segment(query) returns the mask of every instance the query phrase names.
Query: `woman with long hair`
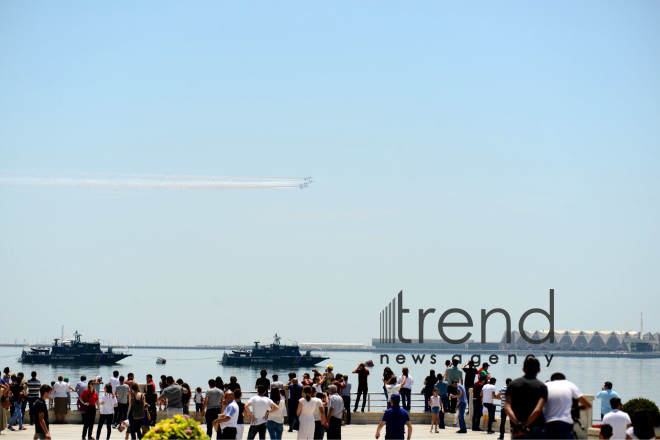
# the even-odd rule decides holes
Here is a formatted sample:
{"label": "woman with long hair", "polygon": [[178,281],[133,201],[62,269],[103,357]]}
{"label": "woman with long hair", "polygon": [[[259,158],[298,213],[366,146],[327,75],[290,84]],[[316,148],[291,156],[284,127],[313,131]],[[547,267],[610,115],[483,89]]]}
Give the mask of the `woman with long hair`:
{"label": "woman with long hair", "polygon": [[98,405],[100,413],[96,434],[96,438],[99,439],[104,422],[106,424],[107,434],[107,439],[110,439],[112,428],[112,423],[115,409],[118,405],[117,400],[112,391],[112,384],[108,383],[104,385],[104,394],[99,398]]}
{"label": "woman with long hair", "polygon": [[424,412],[431,412],[431,407],[429,403],[430,399],[433,394],[434,385],[437,381],[435,370],[431,368],[429,375],[425,378],[424,383],[424,389],[425,407]]}
{"label": "woman with long hair", "polygon": [[280,390],[275,387],[271,388],[270,399],[278,406],[278,410],[270,412],[266,424],[270,439],[277,440],[281,440],[282,438],[284,418],[284,411],[286,406],[284,404],[284,396],[280,392],[284,393],[284,390]]}
{"label": "woman with long hair", "polygon": [[150,417],[150,426],[155,426],[157,419],[157,411],[158,395],[155,391],[155,386],[151,383],[147,384],[145,396],[145,402],[149,405],[148,410]]}
{"label": "woman with long hair", "polygon": [[299,428],[297,436],[297,440],[313,440],[314,438],[315,424],[314,413],[316,409],[320,410],[321,421],[324,426],[327,426],[326,418],[323,409],[323,405],[321,400],[315,397],[311,397],[313,392],[311,386],[308,385],[303,388],[303,396],[299,401],[297,412],[297,414],[299,421]]}
{"label": "woman with long hair", "polygon": [[387,386],[392,384],[396,382],[396,377],[393,372],[389,366],[384,367],[382,382],[383,380],[383,388],[385,397],[387,401],[389,401],[388,397],[388,393]]}
{"label": "woman with long hair", "polygon": [[131,388],[129,402],[129,411],[128,411],[130,427],[131,439],[136,440],[136,434],[138,439],[142,439],[143,434],[141,428],[142,422],[145,416],[144,413],[145,395],[139,391],[139,387],[137,382],[131,383]]}
{"label": "woman with long hair", "polygon": [[398,379],[397,383],[401,385],[400,391],[401,399],[401,405],[406,411],[410,412],[411,404],[410,400],[411,398],[411,392],[413,381],[412,377],[409,374],[409,369],[406,367],[402,367],[402,374]]}
{"label": "woman with long hair", "polygon": [[626,440],[633,439],[633,440],[640,439],[655,439],[656,437],[650,415],[646,410],[639,409],[633,413],[632,422],[632,426],[626,430]]}
{"label": "woman with long hair", "polygon": [[95,440],[92,436],[94,424],[96,416],[96,407],[98,400],[98,395],[95,386],[95,382],[93,379],[88,382],[87,387],[81,394],[79,399],[84,408],[82,438],[84,439]]}

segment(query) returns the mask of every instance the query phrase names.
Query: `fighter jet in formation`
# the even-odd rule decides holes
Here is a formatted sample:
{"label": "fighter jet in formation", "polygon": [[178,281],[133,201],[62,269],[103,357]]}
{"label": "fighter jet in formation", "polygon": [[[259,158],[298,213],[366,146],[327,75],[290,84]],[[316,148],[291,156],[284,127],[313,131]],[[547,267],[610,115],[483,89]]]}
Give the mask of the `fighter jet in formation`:
{"label": "fighter jet in formation", "polygon": [[299,186],[300,189],[308,188],[309,184],[313,183],[312,177],[310,175],[309,177],[305,177],[303,180],[303,184],[302,182]]}

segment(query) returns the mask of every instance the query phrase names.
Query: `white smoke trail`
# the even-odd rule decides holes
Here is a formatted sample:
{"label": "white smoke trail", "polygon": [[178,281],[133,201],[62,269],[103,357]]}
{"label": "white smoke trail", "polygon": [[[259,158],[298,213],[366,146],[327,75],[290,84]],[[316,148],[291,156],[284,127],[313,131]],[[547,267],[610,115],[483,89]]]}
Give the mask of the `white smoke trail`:
{"label": "white smoke trail", "polygon": [[122,174],[98,173],[49,173],[37,172],[33,173],[0,171],[0,186],[66,187],[125,189],[162,189],[185,190],[217,190],[240,189],[276,189],[297,188],[304,189],[312,182],[311,177],[257,177],[253,178],[174,175]]}

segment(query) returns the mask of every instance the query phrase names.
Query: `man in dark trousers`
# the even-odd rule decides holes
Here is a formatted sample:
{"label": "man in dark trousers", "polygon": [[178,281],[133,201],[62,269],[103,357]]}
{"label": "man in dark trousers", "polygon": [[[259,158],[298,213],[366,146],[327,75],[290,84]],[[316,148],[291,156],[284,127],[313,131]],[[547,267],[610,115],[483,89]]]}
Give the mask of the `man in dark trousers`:
{"label": "man in dark trousers", "polygon": [[506,395],[505,410],[510,419],[512,437],[519,439],[545,439],[545,421],[543,413],[543,407],[548,397],[548,390],[545,384],[535,378],[540,371],[540,363],[536,358],[530,355],[525,359],[523,367],[524,376],[512,381],[507,388]]}
{"label": "man in dark trousers", "polygon": [[298,382],[297,378],[293,377],[287,384],[287,387],[289,391],[288,406],[288,418],[289,428],[288,432],[292,432],[293,430],[294,423],[297,419],[297,412],[299,401],[302,397],[302,392],[303,388]]}
{"label": "man in dark trousers", "polygon": [[478,377],[472,388],[473,392],[473,396],[472,431],[481,431],[480,425],[483,412],[483,406],[481,392],[484,385],[484,379]]}

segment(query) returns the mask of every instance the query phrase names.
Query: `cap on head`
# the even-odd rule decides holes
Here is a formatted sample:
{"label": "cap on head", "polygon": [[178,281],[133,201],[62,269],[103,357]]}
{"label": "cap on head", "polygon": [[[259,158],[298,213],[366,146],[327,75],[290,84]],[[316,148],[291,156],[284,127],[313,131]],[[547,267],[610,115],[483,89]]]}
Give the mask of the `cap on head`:
{"label": "cap on head", "polygon": [[485,367],[489,367],[489,364],[486,362],[484,362],[482,366]]}

